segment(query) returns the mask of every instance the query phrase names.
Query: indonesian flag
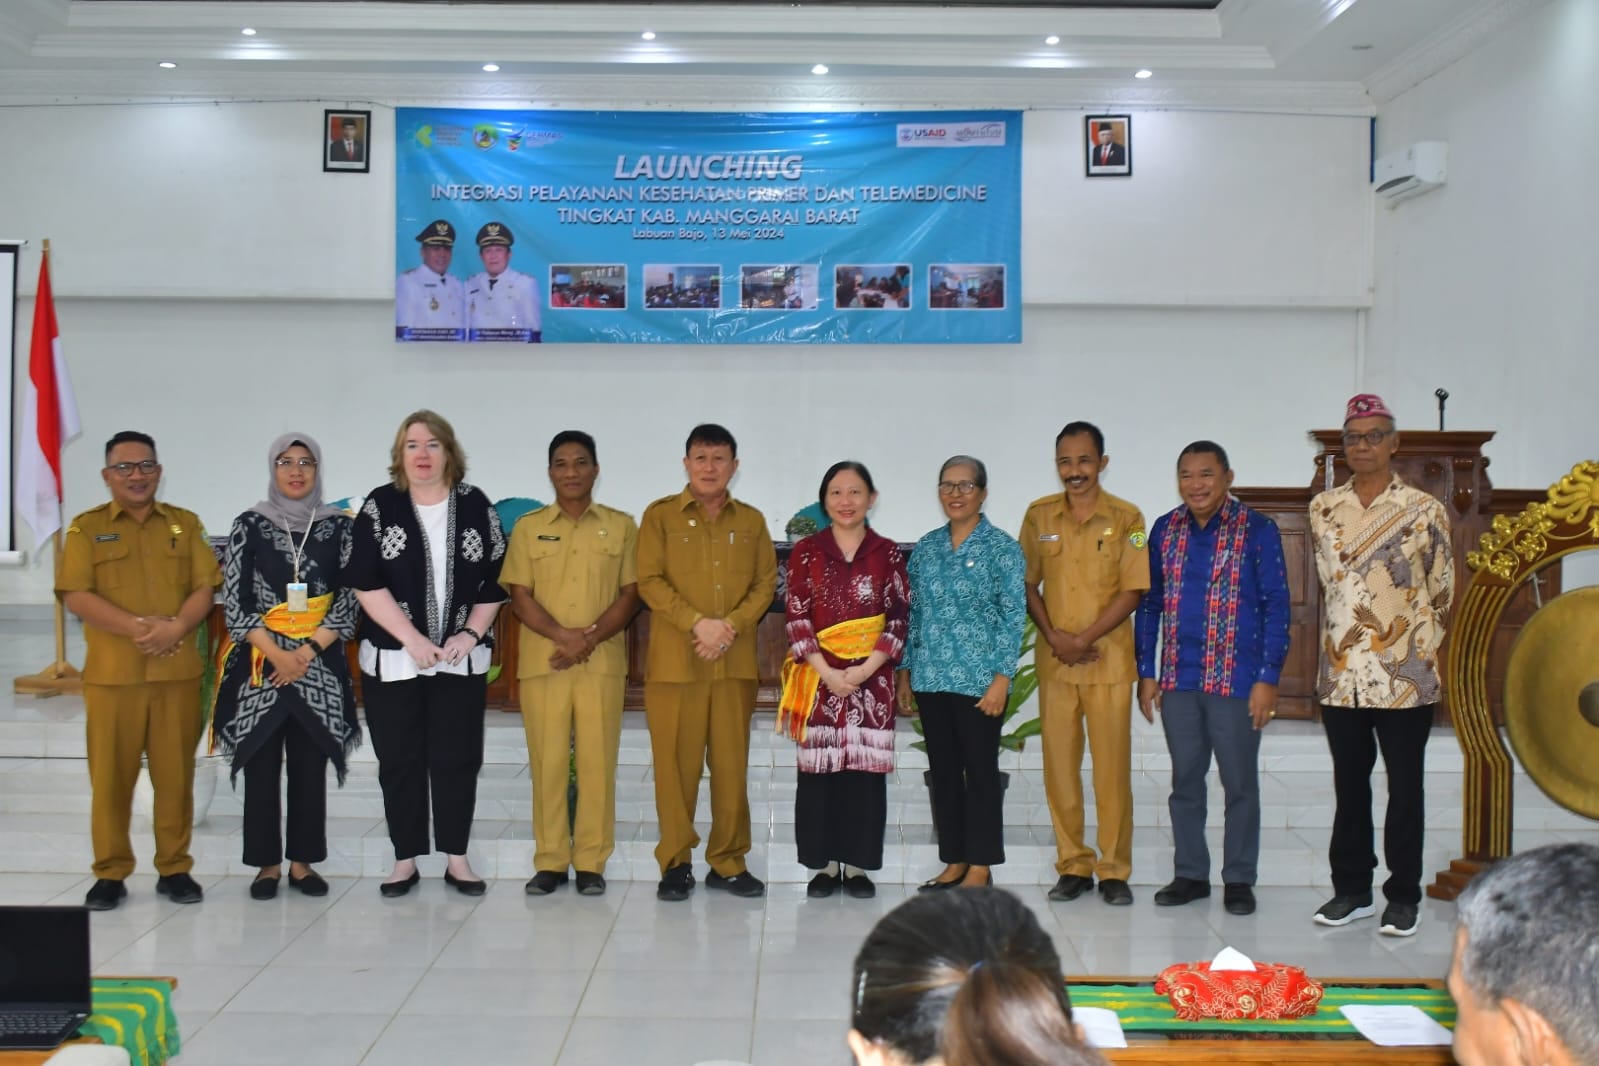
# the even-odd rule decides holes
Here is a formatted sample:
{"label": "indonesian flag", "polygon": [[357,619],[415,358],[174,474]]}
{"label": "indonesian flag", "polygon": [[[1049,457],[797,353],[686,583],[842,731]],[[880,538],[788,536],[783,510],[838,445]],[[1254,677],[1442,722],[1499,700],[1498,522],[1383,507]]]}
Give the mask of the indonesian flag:
{"label": "indonesian flag", "polygon": [[61,446],[78,435],[81,427],[75,399],[65,366],[54,309],[47,254],[42,258],[35,302],[28,375],[23,396],[23,426],[15,474],[15,505],[17,515],[33,530],[36,549],[62,526]]}

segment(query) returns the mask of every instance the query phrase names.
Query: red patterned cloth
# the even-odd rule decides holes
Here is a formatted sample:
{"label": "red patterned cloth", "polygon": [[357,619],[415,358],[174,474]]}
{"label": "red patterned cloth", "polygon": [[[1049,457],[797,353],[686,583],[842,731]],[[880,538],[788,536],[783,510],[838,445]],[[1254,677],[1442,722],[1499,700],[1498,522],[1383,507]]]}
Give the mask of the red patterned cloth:
{"label": "red patterned cloth", "polygon": [[1268,1020],[1297,1018],[1315,1015],[1323,995],[1323,986],[1308,977],[1300,967],[1274,963],[1258,963],[1255,970],[1212,970],[1208,962],[1172,964],[1159,974],[1154,987],[1155,994],[1167,996],[1179,1020],[1190,1021],[1211,1019],[1234,1020],[1251,1019]]}

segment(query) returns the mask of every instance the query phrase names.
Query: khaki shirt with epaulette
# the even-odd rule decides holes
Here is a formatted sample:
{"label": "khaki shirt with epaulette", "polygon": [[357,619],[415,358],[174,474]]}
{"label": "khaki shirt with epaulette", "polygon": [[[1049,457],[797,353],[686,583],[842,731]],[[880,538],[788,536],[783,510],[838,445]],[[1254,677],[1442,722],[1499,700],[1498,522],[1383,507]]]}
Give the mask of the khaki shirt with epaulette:
{"label": "khaki shirt with epaulette", "polygon": [[[1101,490],[1094,514],[1084,523],[1073,521],[1063,492],[1037,499],[1028,508],[1019,538],[1026,561],[1027,587],[1042,585],[1041,594],[1052,626],[1076,634],[1091,625],[1120,591],[1147,591],[1150,585],[1146,527],[1141,512],[1128,502]],[[1054,657],[1047,642],[1039,638],[1034,649],[1039,680],[1087,684],[1125,683],[1138,681],[1131,616],[1095,643],[1100,655],[1096,662],[1068,666]]]}
{"label": "khaki shirt with epaulette", "polygon": [[[655,682],[690,682],[729,679],[758,680],[756,628],[772,606],[776,588],[776,556],[764,515],[757,509],[730,497],[713,523],[687,488],[681,492],[655,501],[644,512],[639,528],[637,570],[640,597],[653,610],[645,679]],[[726,618],[738,635],[729,651],[710,663],[694,654],[693,624],[704,618]]]}
{"label": "khaki shirt with epaulette", "polygon": [[[591,625],[615,602],[624,586],[636,584],[637,527],[630,515],[593,502],[576,521],[557,504],[552,504],[523,516],[513,527],[499,579],[508,592],[513,585],[524,587],[556,622],[571,629]],[[520,625],[517,678],[541,677],[554,672],[549,661],[555,649],[552,640]],[[625,677],[627,662],[624,633],[618,633],[596,647],[587,661],[567,668],[573,672]]]}
{"label": "khaki shirt with epaulette", "polygon": [[[67,529],[57,566],[55,586],[57,597],[79,590],[93,593],[139,617],[175,617],[190,594],[199,587],[216,588],[221,582],[221,573],[198,516],[193,512],[157,501],[143,524],[113,501],[77,515]],[[145,655],[130,638],[85,625],[87,654],[83,680],[94,685],[119,685],[198,678],[202,669],[195,639],[184,639],[176,653],[167,657]]]}

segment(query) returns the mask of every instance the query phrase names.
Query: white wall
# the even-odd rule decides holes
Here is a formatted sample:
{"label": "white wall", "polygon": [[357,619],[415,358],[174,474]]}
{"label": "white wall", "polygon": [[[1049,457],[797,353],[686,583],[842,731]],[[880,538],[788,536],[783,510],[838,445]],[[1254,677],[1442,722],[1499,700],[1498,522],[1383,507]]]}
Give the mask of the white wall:
{"label": "white wall", "polygon": [[[767,511],[775,528],[810,499],[827,464],[848,455],[869,463],[883,492],[876,522],[887,534],[910,540],[940,520],[931,486],[942,458],[970,451],[990,463],[992,515],[1014,529],[1028,500],[1055,489],[1053,435],[1070,418],[1095,419],[1109,435],[1109,488],[1156,514],[1174,504],[1170,469],[1183,443],[1212,436],[1232,450],[1242,484],[1308,484],[1313,470],[1305,429],[1330,424],[1354,383],[1360,308],[1370,300],[1369,203],[1363,118],[1191,112],[1134,114],[1134,178],[1085,180],[1080,113],[1029,112],[1024,140],[1024,343],[1010,346],[546,346],[541,350],[392,343],[392,169],[388,113],[376,108],[372,175],[321,174],[315,138],[321,103],[2,109],[0,138],[33,146],[32,163],[0,176],[0,232],[52,237],[59,320],[87,431],[64,456],[69,511],[103,501],[100,444],[118,428],[143,428],[158,437],[167,473],[164,497],[197,510],[214,533],[264,491],[264,447],[283,429],[300,428],[321,438],[333,493],[360,492],[381,480],[396,421],[413,407],[434,406],[454,422],[472,458],[471,478],[493,495],[547,495],[543,447],[559,428],[588,428],[601,444],[601,499],[634,511],[681,484],[681,439],[696,420],[722,420],[739,436],[745,465],[734,490]],[[0,602],[46,602],[49,565],[0,574]],[[24,261],[25,293],[38,267]]]}
{"label": "white wall", "polygon": [[[1489,43],[1378,109],[1379,154],[1418,140],[1445,140],[1449,146],[1449,176],[1444,188],[1377,213],[1375,243],[1376,298],[1370,315],[1368,381],[1378,392],[1403,395],[1402,424],[1436,427],[1430,395],[1436,387],[1448,388],[1450,428],[1490,428],[1499,435],[1488,447],[1495,485],[1542,488],[1582,460],[1599,458],[1599,428],[1594,398],[1599,385],[1599,222],[1599,127],[1593,104],[1599,97],[1599,4],[1589,0],[1556,0],[1503,29]],[[1596,553],[1568,563],[1575,580],[1599,580]]]}

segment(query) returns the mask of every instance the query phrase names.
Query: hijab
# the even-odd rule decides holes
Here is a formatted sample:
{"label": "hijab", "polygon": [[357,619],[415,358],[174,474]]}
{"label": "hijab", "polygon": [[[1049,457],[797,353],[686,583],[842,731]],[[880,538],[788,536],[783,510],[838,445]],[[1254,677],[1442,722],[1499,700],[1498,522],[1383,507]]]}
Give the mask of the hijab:
{"label": "hijab", "polygon": [[[314,439],[304,433],[289,433],[274,439],[268,454],[268,495],[251,508],[291,534],[302,534],[314,520],[343,513],[337,508],[324,504],[321,477],[321,448]],[[295,444],[305,447],[318,464],[313,473],[313,489],[307,496],[298,500],[289,498],[277,487],[275,469],[276,460]]]}

